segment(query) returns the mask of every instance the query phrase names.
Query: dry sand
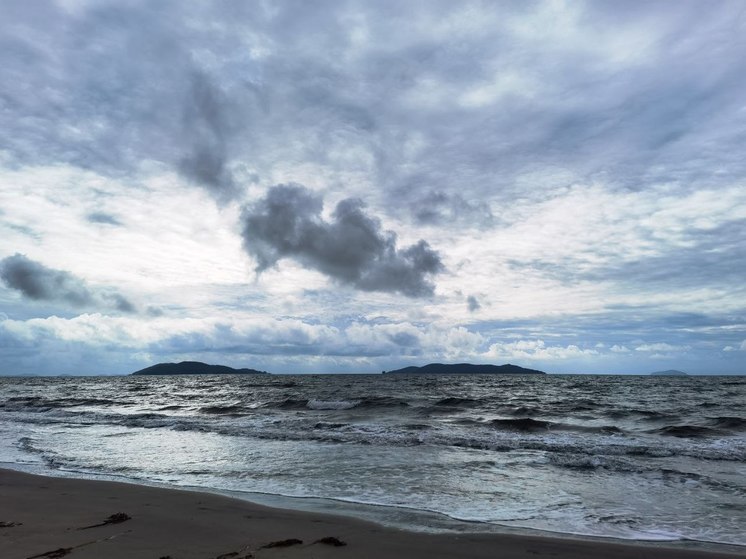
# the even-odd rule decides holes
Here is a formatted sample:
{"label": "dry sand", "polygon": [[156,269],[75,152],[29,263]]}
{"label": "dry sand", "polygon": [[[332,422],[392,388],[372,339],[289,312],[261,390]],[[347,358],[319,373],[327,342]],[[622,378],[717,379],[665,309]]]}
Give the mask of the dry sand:
{"label": "dry sand", "polygon": [[[626,558],[677,559],[744,557],[737,549],[723,546],[722,550],[694,549],[682,545],[670,546],[631,544],[601,540],[543,537],[507,534],[426,534],[401,531],[350,518],[270,508],[240,500],[198,492],[164,489],[119,483],[36,476],[0,469],[0,559],[12,559],[68,557],[72,559],[161,559],[325,558],[350,559],[525,558],[550,557],[554,559]],[[117,513],[124,513],[129,519],[94,527]],[[346,545],[319,542],[322,538],[333,538]],[[293,545],[273,545],[287,540],[301,540]]]}

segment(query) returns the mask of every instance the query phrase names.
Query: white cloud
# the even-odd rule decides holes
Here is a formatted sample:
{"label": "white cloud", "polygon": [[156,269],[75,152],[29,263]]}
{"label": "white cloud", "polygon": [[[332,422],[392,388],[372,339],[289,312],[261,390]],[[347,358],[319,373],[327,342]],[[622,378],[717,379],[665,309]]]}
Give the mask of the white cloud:
{"label": "white cloud", "polygon": [[500,73],[491,80],[485,83],[472,87],[460,95],[459,100],[459,104],[468,108],[479,108],[499,102],[507,97],[514,96],[529,98],[534,97],[539,89],[539,85],[526,76],[510,72]]}
{"label": "white cloud", "polygon": [[662,342],[657,342],[659,343],[644,344],[634,347],[635,351],[646,352],[666,352],[685,351],[691,348],[688,346],[677,346]]}
{"label": "white cloud", "polygon": [[367,324],[358,322],[342,328],[320,324],[311,324],[297,319],[237,318],[230,319],[225,317],[182,318],[157,317],[146,321],[129,317],[112,317],[96,313],[80,315],[69,319],[56,316],[21,321],[8,319],[0,322],[0,334],[27,344],[38,345],[56,341],[80,343],[93,348],[116,348],[152,353],[194,354],[204,352],[264,356],[269,355],[306,357],[315,355],[340,356],[347,358],[358,356],[376,356],[380,357],[434,355],[446,359],[474,355],[485,341],[482,336],[460,327],[444,328],[433,326],[421,327],[409,323],[389,324]]}
{"label": "white cloud", "polygon": [[545,360],[549,361],[582,358],[595,356],[600,353],[594,349],[582,349],[576,345],[572,344],[565,346],[556,346],[546,345],[543,340],[538,339],[536,340],[520,340],[513,342],[503,343],[501,342],[490,345],[489,350],[483,355],[497,359],[518,359]]}
{"label": "white cloud", "polygon": [[[1,220],[6,229],[0,251],[21,252],[52,267],[67,270],[81,277],[104,284],[123,285],[148,290],[200,283],[233,283],[250,278],[248,260],[243,257],[232,216],[236,215],[236,209],[220,209],[200,190],[185,188],[173,174],[150,175],[144,183],[139,180],[117,180],[69,166],[0,170],[0,205],[9,217]],[[86,216],[93,211],[102,211],[117,217],[123,226],[115,227],[89,221]]]}

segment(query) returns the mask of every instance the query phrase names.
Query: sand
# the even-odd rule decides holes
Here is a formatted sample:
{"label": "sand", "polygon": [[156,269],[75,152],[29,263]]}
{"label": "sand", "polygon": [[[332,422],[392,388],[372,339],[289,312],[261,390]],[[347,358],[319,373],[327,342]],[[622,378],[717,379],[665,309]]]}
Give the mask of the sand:
{"label": "sand", "polygon": [[719,549],[692,548],[686,545],[659,545],[617,542],[604,540],[505,534],[424,534],[393,529],[346,517],[270,508],[244,501],[206,493],[148,487],[121,483],[38,476],[0,469],[0,559],[12,559],[68,557],[72,559],[188,559],[299,558],[374,559],[501,558],[606,559],[625,558],[678,559],[744,557],[737,548],[723,546]]}

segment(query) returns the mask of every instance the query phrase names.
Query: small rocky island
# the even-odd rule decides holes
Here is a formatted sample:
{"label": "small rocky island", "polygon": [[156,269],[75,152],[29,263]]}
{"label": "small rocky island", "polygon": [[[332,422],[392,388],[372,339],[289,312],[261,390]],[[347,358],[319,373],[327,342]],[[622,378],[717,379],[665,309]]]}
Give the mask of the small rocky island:
{"label": "small rocky island", "polygon": [[260,371],[248,368],[236,369],[228,366],[220,365],[212,365],[194,361],[185,361],[178,363],[160,363],[132,373],[132,375],[190,375],[217,374],[244,375],[269,374],[265,371]]}
{"label": "small rocky island", "polygon": [[652,376],[690,376],[686,373],[678,370],[666,370],[664,371],[659,371],[648,373]]}
{"label": "small rocky island", "polygon": [[534,374],[547,374],[542,371],[526,368],[510,364],[499,365],[462,363],[456,364],[448,364],[432,363],[421,367],[412,366],[390,371],[383,371],[383,374],[409,374],[432,375],[448,375],[471,374],[483,375],[490,374],[525,375]]}

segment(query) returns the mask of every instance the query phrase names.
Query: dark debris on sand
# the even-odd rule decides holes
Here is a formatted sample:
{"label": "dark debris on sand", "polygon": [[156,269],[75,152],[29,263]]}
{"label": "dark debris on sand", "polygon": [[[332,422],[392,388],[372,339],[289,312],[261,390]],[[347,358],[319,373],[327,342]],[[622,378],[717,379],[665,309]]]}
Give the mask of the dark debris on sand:
{"label": "dark debris on sand", "polygon": [[346,546],[347,543],[337,538],[332,536],[328,536],[315,541],[314,543],[318,543],[338,547]]}
{"label": "dark debris on sand", "polygon": [[304,544],[302,540],[294,538],[272,542],[261,547],[260,549],[277,548],[289,547],[295,545],[299,545]]}
{"label": "dark debris on sand", "polygon": [[71,553],[73,549],[72,547],[68,548],[58,548],[58,549],[39,554],[28,557],[27,559],[39,559],[43,558],[48,559],[57,559],[65,556]]}
{"label": "dark debris on sand", "polygon": [[105,520],[103,522],[85,527],[79,528],[79,530],[83,530],[88,529],[105,526],[111,524],[116,524],[124,522],[131,519],[131,518],[128,514],[119,512],[111,515]]}

